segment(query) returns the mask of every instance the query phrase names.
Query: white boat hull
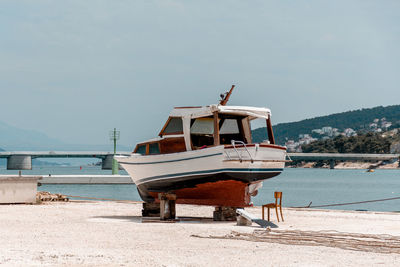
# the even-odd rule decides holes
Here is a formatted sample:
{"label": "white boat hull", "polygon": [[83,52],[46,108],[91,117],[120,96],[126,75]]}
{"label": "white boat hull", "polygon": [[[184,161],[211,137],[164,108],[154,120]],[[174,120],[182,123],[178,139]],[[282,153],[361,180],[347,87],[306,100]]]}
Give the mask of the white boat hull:
{"label": "white boat hull", "polygon": [[250,195],[256,194],[256,190],[260,187],[263,180],[273,177],[281,173],[284,167],[286,155],[286,151],[281,147],[270,145],[247,145],[247,147],[226,147],[222,145],[215,147],[177,153],[154,155],[145,155],[133,154],[129,157],[117,155],[116,159],[128,173],[138,188],[140,194],[144,201],[151,202],[155,200],[159,192],[174,192],[177,196],[177,203],[203,204],[221,206],[245,206],[250,204]]}

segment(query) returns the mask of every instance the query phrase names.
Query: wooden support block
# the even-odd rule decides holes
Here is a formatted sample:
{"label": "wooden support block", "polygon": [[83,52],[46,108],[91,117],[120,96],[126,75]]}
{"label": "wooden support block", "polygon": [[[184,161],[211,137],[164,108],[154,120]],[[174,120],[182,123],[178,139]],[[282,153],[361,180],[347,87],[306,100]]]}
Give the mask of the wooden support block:
{"label": "wooden support block", "polygon": [[143,217],[160,217],[160,204],[158,203],[145,203],[147,202],[143,203],[142,214]]}
{"label": "wooden support block", "polygon": [[215,207],[215,211],[213,213],[213,220],[216,221],[235,221],[237,220],[236,211],[236,207]]}
{"label": "wooden support block", "polygon": [[160,205],[160,220],[168,220],[175,219],[176,215],[176,207],[175,209],[176,201],[176,196],[175,194],[167,193],[159,193]]}

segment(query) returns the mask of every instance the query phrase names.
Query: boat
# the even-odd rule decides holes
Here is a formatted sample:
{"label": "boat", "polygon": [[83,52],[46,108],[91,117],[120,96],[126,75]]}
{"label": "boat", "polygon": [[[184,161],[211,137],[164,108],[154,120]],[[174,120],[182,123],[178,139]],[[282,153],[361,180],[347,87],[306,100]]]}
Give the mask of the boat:
{"label": "boat", "polygon": [[[278,175],[282,172],[286,161],[286,147],[275,144],[271,121],[271,111],[267,108],[240,106],[226,106],[234,86],[230,90],[221,96],[220,103],[206,106],[176,107],[172,110],[165,124],[162,128],[157,138],[138,143],[130,156],[115,156],[116,160],[128,173],[136,185],[141,198],[148,203],[160,202],[158,198],[159,193],[170,193],[176,195],[176,203],[206,205],[221,207],[245,207],[251,205],[251,196],[255,196],[262,185],[262,181]],[[260,143],[252,143],[250,121],[261,118],[266,121],[268,139]]]}

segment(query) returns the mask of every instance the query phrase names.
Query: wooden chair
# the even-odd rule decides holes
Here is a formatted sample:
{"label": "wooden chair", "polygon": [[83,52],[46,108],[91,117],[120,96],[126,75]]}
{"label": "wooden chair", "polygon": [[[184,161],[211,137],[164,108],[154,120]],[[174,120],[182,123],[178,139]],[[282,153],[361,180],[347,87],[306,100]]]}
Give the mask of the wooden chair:
{"label": "wooden chair", "polygon": [[[270,208],[275,208],[276,212],[276,215],[279,223],[278,208],[279,207],[281,215],[282,221],[284,221],[282,211],[282,205],[281,207],[282,201],[282,192],[274,192],[275,202],[276,203],[270,203],[263,205],[262,206],[262,218],[264,221],[264,208],[266,207],[268,210],[268,221],[270,221]],[[279,200],[279,205],[278,202],[278,198]]]}

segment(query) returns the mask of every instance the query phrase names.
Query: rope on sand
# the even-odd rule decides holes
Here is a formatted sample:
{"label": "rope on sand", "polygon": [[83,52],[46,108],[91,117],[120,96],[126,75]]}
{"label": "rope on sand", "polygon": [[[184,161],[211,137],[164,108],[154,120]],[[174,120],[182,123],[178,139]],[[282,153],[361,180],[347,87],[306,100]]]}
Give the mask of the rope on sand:
{"label": "rope on sand", "polygon": [[142,203],[142,201],[125,200],[114,199],[108,198],[99,198],[93,197],[79,196],[69,195],[65,195],[66,197],[75,198],[86,199],[90,200],[94,200],[111,201],[119,202],[134,203]]}
{"label": "rope on sand", "polygon": [[[312,206],[311,203],[312,203],[311,201],[309,205],[305,206],[291,207],[292,208],[315,208],[328,207],[339,206],[350,205],[367,203],[374,202],[386,201],[400,199],[400,197],[394,197],[392,198],[387,198],[383,199],[371,200],[355,202],[340,203],[323,205]],[[112,201],[120,202],[135,203],[142,203],[142,201],[123,200],[106,198],[100,198],[83,196],[65,195],[64,196],[72,198],[76,198],[93,200]]]}
{"label": "rope on sand", "polygon": [[272,230],[267,228],[266,230],[256,230],[252,233],[242,233],[234,231],[227,235],[221,236],[206,236],[192,235],[192,237],[202,238],[221,239],[244,240],[246,241],[276,243],[288,245],[322,246],[339,248],[349,250],[380,253],[393,253],[400,254],[400,237],[396,236],[349,233],[333,231],[310,231],[288,230]]}
{"label": "rope on sand", "polygon": [[392,197],[394,198],[389,198],[373,200],[368,200],[364,201],[354,202],[341,203],[322,205],[313,206],[311,205],[312,201],[308,206],[292,207],[293,208],[318,208],[325,207],[342,206],[347,205],[360,204],[373,202],[377,202],[393,200],[400,199],[400,197]]}

